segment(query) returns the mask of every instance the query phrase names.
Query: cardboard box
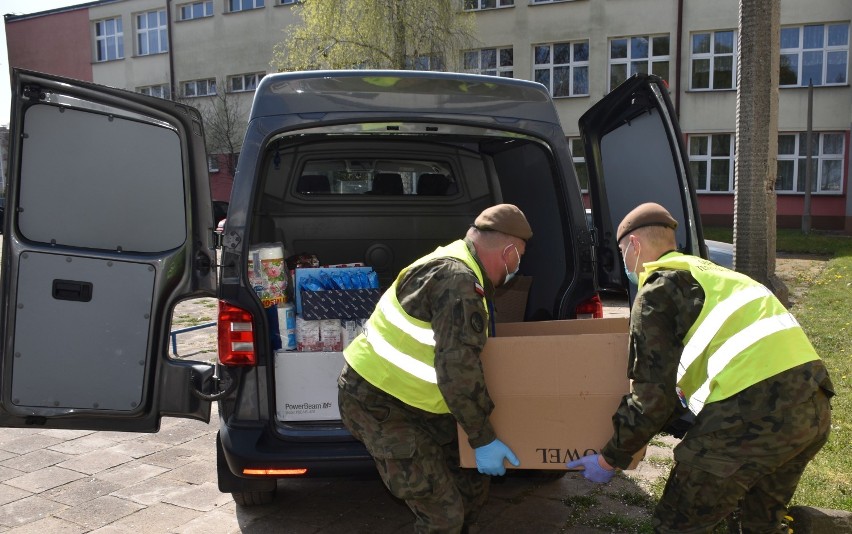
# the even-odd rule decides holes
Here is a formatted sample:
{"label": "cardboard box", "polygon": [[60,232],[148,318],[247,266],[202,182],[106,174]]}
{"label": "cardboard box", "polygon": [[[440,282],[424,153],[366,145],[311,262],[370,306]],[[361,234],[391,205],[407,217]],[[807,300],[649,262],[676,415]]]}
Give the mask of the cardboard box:
{"label": "cardboard box", "polygon": [[[497,329],[497,337],[488,339],[481,357],[488,390],[496,406],[491,416],[491,421],[499,438],[511,448],[521,462],[520,469],[565,470],[566,461],[598,452],[612,434],[611,416],[630,387],[627,376],[628,320],[624,318],[603,319],[516,323],[501,324]],[[474,453],[463,430],[459,428],[461,467],[476,467]],[[643,450],[634,462],[634,466],[645,455]]]}
{"label": "cardboard box", "polygon": [[514,278],[508,283],[495,289],[494,298],[494,304],[497,323],[524,322],[526,306],[530,289],[532,282],[532,277],[519,275]]}
{"label": "cardboard box", "polygon": [[335,319],[350,320],[369,318],[376,306],[381,296],[381,289],[356,289],[350,290],[301,291],[301,297],[302,315],[305,319],[312,320]]}
{"label": "cardboard box", "polygon": [[277,351],[275,356],[276,418],[280,421],[315,421],[340,419],[338,396],[337,379],[344,365],[343,352],[305,352]]}

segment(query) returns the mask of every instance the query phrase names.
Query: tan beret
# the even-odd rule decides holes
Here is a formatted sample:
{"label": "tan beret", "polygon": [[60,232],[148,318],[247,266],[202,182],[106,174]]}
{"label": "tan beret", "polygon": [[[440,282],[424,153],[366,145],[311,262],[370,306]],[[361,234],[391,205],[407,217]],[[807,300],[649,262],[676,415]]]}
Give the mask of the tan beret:
{"label": "tan beret", "polygon": [[480,230],[486,230],[497,231],[512,236],[517,237],[525,241],[529,240],[533,234],[530,226],[526,218],[519,208],[511,204],[499,204],[486,209],[475,219],[474,226]]}
{"label": "tan beret", "polygon": [[617,230],[617,242],[621,241],[623,237],[640,228],[650,226],[662,226],[674,229],[677,227],[678,223],[664,207],[656,203],[645,203],[636,207],[624,217]]}

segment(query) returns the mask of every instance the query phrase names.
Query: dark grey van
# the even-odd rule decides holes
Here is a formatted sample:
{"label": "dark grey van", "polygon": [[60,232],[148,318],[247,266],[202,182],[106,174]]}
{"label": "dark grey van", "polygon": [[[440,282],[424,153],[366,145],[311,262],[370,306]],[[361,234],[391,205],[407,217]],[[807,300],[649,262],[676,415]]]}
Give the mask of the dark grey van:
{"label": "dark grey van", "polygon": [[[499,202],[515,203],[526,213],[534,231],[520,270],[533,281],[524,315],[526,321],[571,319],[595,313],[597,289],[626,290],[612,224],[638,203],[653,200],[663,204],[679,219],[678,239],[683,250],[699,255],[704,248],[680,133],[662,80],[640,74],[617,88],[581,118],[594,218],[590,227],[562,128],[547,90],[539,84],[511,79],[449,73],[380,71],[301,72],[266,76],[257,89],[234,183],[226,227],[220,238],[214,231],[201,120],[197,111],[181,104],[91,84],[25,71],[14,71],[9,175],[2,264],[0,425],[156,432],[163,415],[209,420],[211,402],[219,402],[218,471],[220,489],[244,505],[271,501],[279,478],[291,476],[333,476],[373,468],[367,452],[336,419],[292,421],[280,418],[275,403],[286,393],[275,369],[278,356],[270,342],[271,325],[247,275],[248,252],[257,243],[281,242],[289,253],[311,253],[325,264],[361,262],[373,268],[385,288],[402,267],[441,244],[459,238],[483,208]],[[219,297],[219,365],[173,359],[168,352],[171,311],[180,300],[198,297]]]}

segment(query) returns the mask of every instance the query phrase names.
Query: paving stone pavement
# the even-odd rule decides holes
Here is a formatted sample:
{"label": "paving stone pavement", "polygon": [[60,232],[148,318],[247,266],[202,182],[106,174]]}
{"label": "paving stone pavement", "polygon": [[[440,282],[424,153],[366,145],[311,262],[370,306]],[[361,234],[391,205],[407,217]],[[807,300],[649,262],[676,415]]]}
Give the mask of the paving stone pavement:
{"label": "paving stone pavement", "polygon": [[[214,406],[213,423],[164,418],[159,434],[26,429],[1,429],[0,440],[0,533],[202,533],[206,534],[286,532],[291,533],[393,533],[411,530],[413,518],[406,506],[390,497],[377,477],[290,480],[281,482],[274,504],[251,508],[237,507],[229,494],[219,493],[216,483],[215,456],[216,415]],[[578,513],[601,516],[601,522],[614,513],[636,520],[648,516],[647,506],[633,506],[622,502],[624,493],[642,494],[648,489],[642,484],[660,476],[662,467],[646,461],[639,470],[630,474],[636,481],[621,477],[604,489],[590,484],[573,474],[561,478],[513,476],[494,484],[482,522],[483,532],[620,532],[611,528],[571,527]],[[671,450],[664,445],[647,454],[658,461]]]}

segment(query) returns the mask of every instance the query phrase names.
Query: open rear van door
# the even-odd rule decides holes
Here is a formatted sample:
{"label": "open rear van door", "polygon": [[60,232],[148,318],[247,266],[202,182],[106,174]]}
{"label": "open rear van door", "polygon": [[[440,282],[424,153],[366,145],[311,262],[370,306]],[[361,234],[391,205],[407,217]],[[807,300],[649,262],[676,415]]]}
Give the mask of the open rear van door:
{"label": "open rear van door", "polygon": [[209,420],[211,402],[196,394],[211,389],[212,364],[172,359],[168,353],[170,315],[175,303],[187,297],[215,296],[213,222],[202,125],[198,111],[171,101],[44,74],[15,70],[12,77],[12,112],[6,222],[3,242],[0,370],[0,424],[6,426],[156,432],[162,415]]}
{"label": "open rear van door", "polygon": [[667,208],[679,224],[676,233],[679,251],[704,257],[705,250],[694,186],[689,174],[689,167],[682,134],[670,100],[665,82],[659,76],[638,74],[630,78],[597,103],[580,118],[579,125],[584,144],[589,175],[593,222],[598,231],[597,250],[597,278],[600,289],[625,290],[629,284],[624,274],[616,237],[617,226],[626,214],[642,202],[656,202]]}

